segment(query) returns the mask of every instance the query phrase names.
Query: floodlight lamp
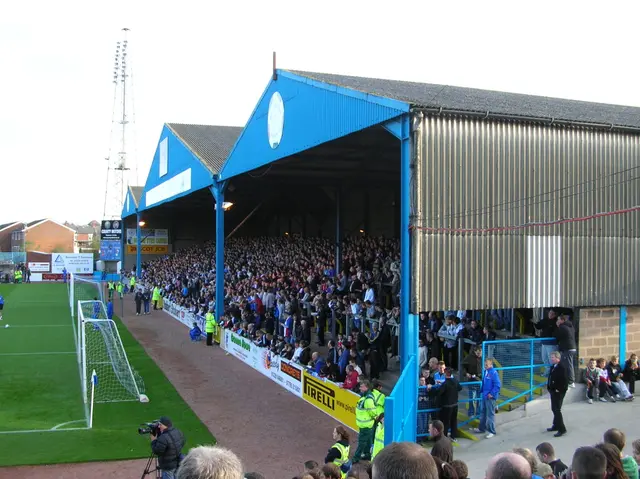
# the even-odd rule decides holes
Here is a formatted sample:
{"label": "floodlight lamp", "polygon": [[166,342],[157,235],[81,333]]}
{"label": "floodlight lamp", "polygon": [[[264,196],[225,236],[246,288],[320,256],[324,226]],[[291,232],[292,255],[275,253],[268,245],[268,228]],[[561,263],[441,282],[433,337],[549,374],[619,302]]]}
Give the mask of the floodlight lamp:
{"label": "floodlight lamp", "polygon": [[142,219],[139,223],[140,228],[141,227],[144,227],[146,224],[147,223],[143,220]]}
{"label": "floodlight lamp", "polygon": [[284,235],[287,236],[290,234],[287,232],[285,232]]}
{"label": "floodlight lamp", "polygon": [[359,229],[359,232],[362,234],[364,234],[364,230],[363,229]]}

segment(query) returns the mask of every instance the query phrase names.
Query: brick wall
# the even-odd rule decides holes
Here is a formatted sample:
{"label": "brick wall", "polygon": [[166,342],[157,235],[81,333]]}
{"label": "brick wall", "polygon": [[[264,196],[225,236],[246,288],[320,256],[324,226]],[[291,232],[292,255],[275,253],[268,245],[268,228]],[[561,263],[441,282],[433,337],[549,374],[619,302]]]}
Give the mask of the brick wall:
{"label": "brick wall", "polygon": [[[620,316],[620,308],[584,308],[580,310],[579,331],[579,351],[580,365],[584,366],[589,358],[595,358],[602,357],[607,359],[611,356],[620,354],[620,330],[619,326]],[[640,307],[627,307],[626,357],[632,352],[640,353]],[[622,362],[627,358],[621,358]]]}
{"label": "brick wall", "polygon": [[627,307],[627,327],[626,344],[627,358],[632,352],[640,355],[640,307]]}
{"label": "brick wall", "polygon": [[25,240],[27,244],[27,249],[47,253],[51,253],[55,250],[62,253],[74,253],[74,240],[75,232],[52,221],[45,221],[45,222],[26,231],[26,236]]}

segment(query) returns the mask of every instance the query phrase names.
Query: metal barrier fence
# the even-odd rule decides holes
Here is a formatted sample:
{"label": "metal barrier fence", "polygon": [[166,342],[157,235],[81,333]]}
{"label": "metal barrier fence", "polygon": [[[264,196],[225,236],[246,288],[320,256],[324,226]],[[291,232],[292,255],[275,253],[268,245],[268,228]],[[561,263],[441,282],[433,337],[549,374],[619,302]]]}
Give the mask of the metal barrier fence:
{"label": "metal barrier fence", "polygon": [[501,382],[501,390],[497,405],[498,408],[516,402],[523,403],[533,399],[535,393],[546,386],[546,376],[550,365],[549,354],[556,349],[556,340],[549,338],[532,338],[526,339],[487,341],[482,343],[482,359],[484,368],[484,361],[489,358],[493,359],[494,369],[498,372]]}
{"label": "metal barrier fence", "polygon": [[385,429],[385,444],[404,441],[415,442],[416,436],[416,425],[409,421],[413,411],[417,406],[417,396],[415,392],[414,386],[410,387],[413,378],[409,377],[410,372],[414,370],[413,362],[416,362],[416,357],[412,356],[407,363],[394,388],[390,395],[385,399],[385,418],[390,418],[384,422],[392,426]]}
{"label": "metal barrier fence", "polygon": [[22,263],[26,263],[27,259],[26,252],[0,252],[0,262],[2,263],[11,262],[15,264]]}
{"label": "metal barrier fence", "polygon": [[[480,380],[471,382],[461,382],[462,389],[459,393],[458,398],[458,427],[462,427],[479,418],[481,402],[480,392],[481,384]],[[438,413],[442,410],[434,405],[435,399],[429,398],[428,391],[426,386],[420,386],[418,392],[418,421],[416,438],[424,438],[429,436],[428,427],[429,423],[438,418]]]}

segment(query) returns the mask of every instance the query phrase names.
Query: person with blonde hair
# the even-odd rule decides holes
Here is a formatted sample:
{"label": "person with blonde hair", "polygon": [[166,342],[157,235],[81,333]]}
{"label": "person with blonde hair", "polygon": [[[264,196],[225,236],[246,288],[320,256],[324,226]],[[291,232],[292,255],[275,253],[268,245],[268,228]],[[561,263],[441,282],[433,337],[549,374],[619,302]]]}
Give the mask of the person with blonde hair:
{"label": "person with blonde hair", "polygon": [[244,473],[242,464],[239,458],[230,450],[225,448],[214,446],[199,446],[190,450],[180,464],[177,475],[177,479],[244,479]]}

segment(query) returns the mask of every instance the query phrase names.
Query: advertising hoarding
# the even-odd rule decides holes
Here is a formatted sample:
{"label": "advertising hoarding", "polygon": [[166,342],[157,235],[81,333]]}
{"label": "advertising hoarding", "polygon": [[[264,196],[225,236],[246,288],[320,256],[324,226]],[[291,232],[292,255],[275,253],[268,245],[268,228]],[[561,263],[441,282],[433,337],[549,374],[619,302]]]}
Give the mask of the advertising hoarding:
{"label": "advertising hoarding", "polygon": [[93,274],[94,270],[94,259],[92,253],[52,253],[51,258],[52,258],[51,271],[52,274],[62,274],[64,269],[66,268],[67,272],[75,274]]}

